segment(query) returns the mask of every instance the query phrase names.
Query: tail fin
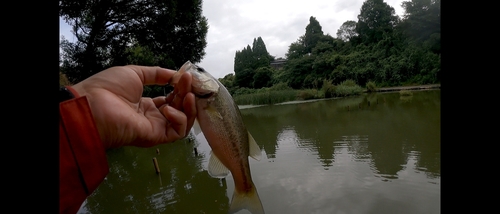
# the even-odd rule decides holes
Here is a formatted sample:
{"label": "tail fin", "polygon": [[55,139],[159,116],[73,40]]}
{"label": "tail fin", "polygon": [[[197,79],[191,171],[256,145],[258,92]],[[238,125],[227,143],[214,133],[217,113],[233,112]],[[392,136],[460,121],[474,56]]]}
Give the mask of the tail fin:
{"label": "tail fin", "polygon": [[254,186],[251,190],[246,193],[238,193],[235,188],[233,195],[230,207],[228,213],[235,213],[243,209],[247,209],[249,211],[253,214],[263,214],[265,213],[263,207],[256,189]]}

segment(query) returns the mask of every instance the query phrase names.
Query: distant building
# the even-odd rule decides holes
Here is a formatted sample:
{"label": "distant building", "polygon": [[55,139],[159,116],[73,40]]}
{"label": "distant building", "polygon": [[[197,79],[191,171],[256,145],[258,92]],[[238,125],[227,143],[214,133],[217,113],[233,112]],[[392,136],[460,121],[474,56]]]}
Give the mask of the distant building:
{"label": "distant building", "polygon": [[270,63],[270,66],[275,69],[278,70],[282,69],[285,64],[286,64],[287,60],[285,59],[280,58],[275,60]]}

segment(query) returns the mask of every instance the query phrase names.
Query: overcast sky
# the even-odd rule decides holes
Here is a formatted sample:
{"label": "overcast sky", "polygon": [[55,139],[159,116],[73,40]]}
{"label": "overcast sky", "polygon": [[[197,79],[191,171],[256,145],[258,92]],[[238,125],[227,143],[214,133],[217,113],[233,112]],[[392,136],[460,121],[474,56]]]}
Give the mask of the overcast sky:
{"label": "overcast sky", "polygon": [[[199,65],[204,68],[217,78],[221,78],[230,73],[233,73],[235,51],[242,49],[248,45],[252,46],[253,39],[260,36],[263,40],[269,53],[277,57],[284,57],[291,43],[297,41],[300,36],[305,34],[305,28],[309,23],[310,16],[314,16],[322,27],[324,33],[336,37],[336,32],[345,21],[352,20],[356,21],[364,0],[316,0],[298,1],[276,0],[203,0],[203,14],[208,20],[209,27],[207,35],[207,45],[205,49],[206,54]],[[60,18],[60,34],[73,43],[75,39],[71,32],[71,27]],[[395,9],[396,15],[402,16],[404,11],[401,6],[402,0],[383,0]]]}

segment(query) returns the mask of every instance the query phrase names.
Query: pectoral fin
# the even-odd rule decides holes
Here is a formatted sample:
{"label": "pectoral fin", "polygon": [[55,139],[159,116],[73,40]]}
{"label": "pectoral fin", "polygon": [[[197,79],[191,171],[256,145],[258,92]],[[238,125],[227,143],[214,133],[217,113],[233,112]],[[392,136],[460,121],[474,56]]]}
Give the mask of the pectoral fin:
{"label": "pectoral fin", "polygon": [[261,158],[261,152],[260,148],[255,141],[251,134],[248,131],[249,147],[249,156],[253,158],[254,159],[259,161]]}
{"label": "pectoral fin", "polygon": [[210,153],[210,155],[208,167],[208,172],[210,176],[217,178],[222,178],[226,177],[229,173],[230,172],[228,168],[222,164],[222,162],[217,158],[213,152],[212,150]]}
{"label": "pectoral fin", "polygon": [[205,109],[207,110],[209,114],[213,115],[218,118],[222,120],[223,119],[222,115],[218,112],[216,108],[211,105],[207,105],[209,106]]}

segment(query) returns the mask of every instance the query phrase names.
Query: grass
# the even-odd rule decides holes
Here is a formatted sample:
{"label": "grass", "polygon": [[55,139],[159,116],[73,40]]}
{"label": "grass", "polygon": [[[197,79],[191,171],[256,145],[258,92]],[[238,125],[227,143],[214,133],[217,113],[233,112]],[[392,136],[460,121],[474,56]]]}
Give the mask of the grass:
{"label": "grass", "polygon": [[363,88],[358,85],[352,80],[346,80],[338,85],[334,85],[329,81],[325,80],[321,89],[309,89],[295,90],[283,83],[278,84],[271,87],[270,88],[254,89],[241,88],[237,90],[233,96],[235,102],[239,105],[266,105],[280,103],[290,101],[303,100],[318,99],[336,97],[344,97],[354,95],[358,95],[363,92]]}
{"label": "grass", "polygon": [[296,100],[297,94],[296,90],[289,89],[287,90],[282,90],[276,91],[270,90],[262,91],[254,93],[246,94],[235,95],[234,98],[235,102],[239,105],[259,105],[272,104],[290,101]]}

